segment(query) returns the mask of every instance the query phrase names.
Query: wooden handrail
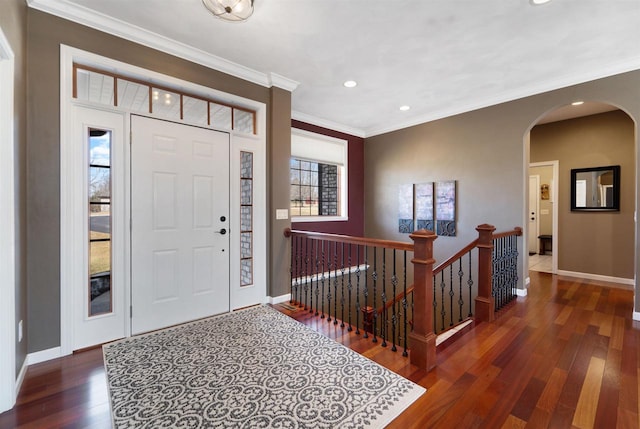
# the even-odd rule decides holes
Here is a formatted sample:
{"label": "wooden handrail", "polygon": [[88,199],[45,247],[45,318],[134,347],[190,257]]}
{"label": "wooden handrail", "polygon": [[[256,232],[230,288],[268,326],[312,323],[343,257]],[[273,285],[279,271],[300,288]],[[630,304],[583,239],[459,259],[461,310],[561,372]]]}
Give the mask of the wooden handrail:
{"label": "wooden handrail", "polygon": [[516,236],[521,236],[523,232],[521,227],[516,227],[512,230],[499,233],[495,233],[491,236],[494,240],[497,239],[515,235]]}
{"label": "wooden handrail", "polygon": [[[455,254],[444,261],[434,268],[434,276],[438,274],[442,271],[447,267],[456,261],[474,248],[478,246],[479,239],[476,239],[470,243]],[[492,234],[492,238],[493,240],[510,236],[522,236],[522,228],[516,226],[513,230],[496,233]]]}
{"label": "wooden handrail", "polygon": [[[403,291],[396,295],[393,300],[387,302],[384,306],[380,307],[376,310],[377,314],[381,314],[384,310],[389,308],[393,305],[402,300],[405,296],[405,292]],[[414,289],[414,285],[411,285],[411,286],[407,288],[406,293],[407,296],[412,293],[413,293]]]}
{"label": "wooden handrail", "polygon": [[288,238],[293,234],[305,236],[309,238],[351,244],[364,245],[388,248],[392,249],[410,251],[414,251],[414,244],[412,243],[388,240],[367,238],[363,237],[356,237],[338,234],[334,234],[297,230],[293,230],[289,228],[285,228],[284,232],[284,236]]}
{"label": "wooden handrail", "polygon": [[470,243],[455,254],[434,268],[433,272],[434,276],[438,274],[442,271],[447,267],[452,264],[470,251],[478,245],[478,239],[476,239]]}

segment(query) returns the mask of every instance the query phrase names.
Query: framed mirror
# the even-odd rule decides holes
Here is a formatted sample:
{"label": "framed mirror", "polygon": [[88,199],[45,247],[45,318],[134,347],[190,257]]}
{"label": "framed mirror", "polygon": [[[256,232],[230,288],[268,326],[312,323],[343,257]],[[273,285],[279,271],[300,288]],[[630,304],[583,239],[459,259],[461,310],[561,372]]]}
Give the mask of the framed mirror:
{"label": "framed mirror", "polygon": [[589,168],[571,169],[571,211],[620,211],[620,165],[615,166],[609,166]]}

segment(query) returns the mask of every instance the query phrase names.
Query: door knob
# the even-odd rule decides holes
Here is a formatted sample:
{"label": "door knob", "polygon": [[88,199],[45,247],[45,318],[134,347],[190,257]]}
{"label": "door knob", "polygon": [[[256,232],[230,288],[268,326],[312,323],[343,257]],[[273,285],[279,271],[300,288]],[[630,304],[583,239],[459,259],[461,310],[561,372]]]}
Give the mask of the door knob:
{"label": "door knob", "polygon": [[216,233],[218,233],[222,235],[225,235],[227,232],[227,230],[223,228],[219,231],[216,231]]}

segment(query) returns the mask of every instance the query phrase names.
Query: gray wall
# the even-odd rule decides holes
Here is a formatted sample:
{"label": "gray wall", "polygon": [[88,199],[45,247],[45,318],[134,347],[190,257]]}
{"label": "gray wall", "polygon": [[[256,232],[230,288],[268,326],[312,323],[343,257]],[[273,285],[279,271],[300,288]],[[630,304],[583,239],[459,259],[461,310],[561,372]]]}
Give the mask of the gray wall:
{"label": "gray wall", "polygon": [[284,229],[291,226],[290,219],[282,220],[276,220],[275,213],[276,209],[288,209],[290,204],[290,191],[289,162],[291,154],[291,94],[277,88],[272,88],[272,102],[270,111],[272,119],[271,140],[268,157],[269,181],[268,193],[270,202],[267,208],[267,212],[270,217],[270,233],[268,247],[270,273],[269,274],[269,284],[270,296],[277,297],[290,292],[291,284],[289,271],[290,261],[290,241],[283,236]]}
{"label": "gray wall", "polygon": [[[630,279],[634,276],[634,254],[635,166],[635,124],[627,114],[621,111],[616,111],[536,126],[530,132],[530,162],[559,160],[558,230],[558,269],[562,270]],[[603,166],[621,165],[620,212],[570,212],[570,169]]]}
{"label": "gray wall", "polygon": [[[526,138],[531,127],[547,112],[576,100],[607,102],[623,109],[636,121],[640,116],[640,71],[633,71],[489,107],[366,139],[365,144],[365,232],[367,236],[383,238],[409,240],[406,236],[397,233],[397,189],[400,184],[445,179],[458,180],[458,224],[459,236],[455,238],[439,237],[435,243],[435,257],[440,261],[475,238],[474,226],[486,222],[496,225],[499,231],[518,226],[526,227],[526,208],[525,181],[528,175],[529,150]],[[637,203],[638,185],[633,188],[632,206]],[[526,278],[521,260],[519,278]],[[634,136],[634,146],[638,146],[637,130]],[[637,259],[637,230],[635,236],[635,254]],[[612,244],[618,237],[612,236],[607,238]],[[640,300],[636,295],[636,309]],[[634,158],[637,170],[638,156]]]}
{"label": "gray wall", "polygon": [[[27,187],[28,191],[27,242],[29,248],[28,257],[28,316],[29,320],[28,343],[29,353],[60,346],[60,245],[59,192],[60,84],[59,45],[64,44],[124,62],[233,94],[266,103],[268,112],[267,137],[268,152],[275,136],[281,137],[283,133],[274,131],[273,127],[284,127],[286,121],[286,134],[290,133],[290,94],[285,91],[274,91],[213,70],[35,10],[28,9],[28,58],[29,62],[28,79],[29,90],[28,103],[28,152]],[[288,169],[272,169],[271,179],[274,183],[280,174],[288,179]],[[277,109],[271,106],[272,96],[277,98]],[[279,145],[288,145],[287,141],[279,140]]]}
{"label": "gray wall", "polygon": [[[27,12],[26,2],[22,0],[2,0],[0,4],[0,27],[7,38],[14,53],[14,78],[15,82],[14,91],[14,142],[1,142],[1,144],[14,144],[15,164],[15,188],[16,204],[15,219],[16,243],[15,252],[16,268],[15,305],[16,327],[20,320],[23,320],[25,331],[27,327],[27,309],[26,230],[26,188],[25,184],[26,164],[26,126],[27,122],[26,107],[27,98],[26,91],[26,68],[27,36],[26,32]],[[27,342],[25,338],[19,344],[16,336],[16,375],[18,374],[26,358],[27,350]]]}

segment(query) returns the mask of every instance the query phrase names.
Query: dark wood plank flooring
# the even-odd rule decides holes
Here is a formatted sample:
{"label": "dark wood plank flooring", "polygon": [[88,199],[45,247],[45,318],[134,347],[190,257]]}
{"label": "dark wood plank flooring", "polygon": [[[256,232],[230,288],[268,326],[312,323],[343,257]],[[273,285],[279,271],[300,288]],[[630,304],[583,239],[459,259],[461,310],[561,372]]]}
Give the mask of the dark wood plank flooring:
{"label": "dark wood plank flooring", "polygon": [[[393,428],[640,428],[639,397],[640,345],[640,323],[632,320],[633,292],[590,281],[556,277],[545,273],[532,272],[528,298],[520,298],[501,313],[495,323],[481,323],[438,350],[438,367],[427,374],[409,364],[408,359],[337,326],[282,305],[277,308],[398,373],[426,387],[428,391],[391,424]],[[101,349],[94,349],[29,367],[15,408],[0,415],[0,428],[110,428],[109,408]]]}

